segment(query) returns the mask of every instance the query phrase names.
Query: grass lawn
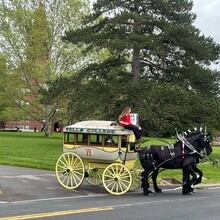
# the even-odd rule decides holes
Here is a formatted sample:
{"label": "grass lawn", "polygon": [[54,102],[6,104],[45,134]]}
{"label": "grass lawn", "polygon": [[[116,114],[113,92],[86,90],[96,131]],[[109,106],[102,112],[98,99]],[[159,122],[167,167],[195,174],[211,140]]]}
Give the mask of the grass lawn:
{"label": "grass lawn", "polygon": [[54,170],[55,168],[56,161],[61,154],[63,150],[62,145],[62,133],[54,133],[52,138],[45,138],[44,133],[12,132],[0,132],[0,164],[19,166],[43,169]]}
{"label": "grass lawn", "polygon": [[[10,132],[0,132],[0,164],[9,165],[19,166],[51,170],[55,170],[55,165],[58,158],[63,152],[62,141],[62,133],[53,133],[53,138],[45,138],[44,133]],[[219,176],[220,169],[211,165],[213,163],[207,162],[205,163],[200,163],[198,166],[203,172],[205,178],[202,183],[220,183],[220,174]],[[180,180],[182,179],[182,174],[181,170],[165,170],[159,174],[159,178],[170,177],[176,178]],[[151,144],[167,145],[167,144],[151,137],[148,141],[142,144],[142,147],[147,146]],[[220,160],[220,147],[213,147],[213,152],[210,157],[216,159]],[[174,139],[164,139],[171,143],[176,141]]]}

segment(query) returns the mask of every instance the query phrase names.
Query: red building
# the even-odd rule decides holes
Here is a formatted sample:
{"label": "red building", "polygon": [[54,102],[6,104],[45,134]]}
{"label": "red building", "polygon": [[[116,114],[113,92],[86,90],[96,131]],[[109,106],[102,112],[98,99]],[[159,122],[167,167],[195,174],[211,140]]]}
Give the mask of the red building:
{"label": "red building", "polygon": [[22,131],[41,131],[41,130],[43,126],[43,122],[41,122],[34,120],[24,120],[20,121],[8,121],[4,122],[4,125],[2,125],[2,128],[6,130],[11,130],[16,129]]}

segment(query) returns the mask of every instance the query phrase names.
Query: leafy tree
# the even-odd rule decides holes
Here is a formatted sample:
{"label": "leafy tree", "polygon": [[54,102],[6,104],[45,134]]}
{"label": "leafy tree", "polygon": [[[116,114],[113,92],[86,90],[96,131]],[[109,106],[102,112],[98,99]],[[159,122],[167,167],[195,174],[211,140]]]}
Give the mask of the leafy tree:
{"label": "leafy tree", "polygon": [[0,33],[0,43],[3,53],[7,59],[7,64],[9,68],[11,81],[7,94],[13,102],[17,104],[22,111],[24,117],[28,116],[36,120],[45,121],[46,127],[46,136],[51,136],[52,123],[60,120],[64,117],[62,113],[62,109],[65,104],[65,100],[61,98],[63,93],[56,94],[56,98],[53,94],[49,94],[51,83],[58,78],[74,74],[74,70],[80,69],[83,63],[80,59],[81,49],[72,45],[68,45],[61,41],[61,37],[67,27],[75,28],[81,24],[82,16],[88,13],[89,5],[89,1],[73,0],[64,1],[58,0],[54,1],[46,0],[39,1],[29,0],[15,0],[6,1],[0,0],[1,7],[0,12],[1,21],[0,24],[1,28]]}
{"label": "leafy tree", "polygon": [[[150,126],[151,130],[157,130],[164,133],[172,127],[187,123],[188,124],[210,122],[214,127],[213,123],[219,104],[217,97],[219,93],[218,83],[219,72],[210,70],[209,65],[219,59],[220,47],[213,39],[200,34],[200,30],[192,25],[197,16],[192,12],[193,1],[163,0],[133,0],[129,1],[121,0],[97,0],[90,15],[85,17],[83,26],[77,29],[71,30],[66,33],[63,39],[79,46],[87,46],[87,51],[96,49],[107,50],[109,54],[108,58],[101,63],[92,64],[78,73],[78,80],[83,88],[78,93],[73,88],[74,95],[71,104],[76,103],[83,89],[85,99],[79,105],[81,109],[93,106],[93,114],[100,118],[107,115],[111,118],[112,114],[103,113],[107,108],[109,101],[121,104],[120,109],[114,105],[110,107],[111,112],[120,112],[124,105],[129,105],[133,107],[140,113],[143,123]],[[206,106],[209,101],[216,109],[209,108],[209,115]],[[81,114],[82,118],[86,116]]]}
{"label": "leafy tree", "polygon": [[0,127],[3,126],[5,120],[9,118],[6,110],[9,105],[10,107],[10,103],[9,101],[6,93],[5,92],[5,87],[7,87],[8,81],[2,80],[6,78],[4,77],[7,73],[6,60],[4,56],[0,56],[0,122],[1,126]]}

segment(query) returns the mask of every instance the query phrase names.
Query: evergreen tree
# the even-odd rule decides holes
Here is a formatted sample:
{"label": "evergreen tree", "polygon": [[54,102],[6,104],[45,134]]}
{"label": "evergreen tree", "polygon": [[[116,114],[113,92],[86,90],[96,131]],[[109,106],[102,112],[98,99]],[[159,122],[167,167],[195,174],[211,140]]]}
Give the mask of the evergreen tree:
{"label": "evergreen tree", "polygon": [[[77,45],[87,45],[87,51],[97,49],[109,51],[109,57],[102,63],[92,64],[86,69],[80,71],[79,78],[81,77],[82,86],[85,88],[94,86],[93,92],[95,91],[97,95],[94,101],[102,108],[107,106],[102,104],[104,99],[107,104],[109,98],[114,103],[121,103],[120,108],[112,108],[112,112],[119,114],[124,105],[131,105],[141,115],[143,123],[150,126],[151,128],[164,131],[165,127],[184,125],[187,120],[187,124],[200,123],[214,121],[213,118],[219,108],[209,109],[213,114],[207,115],[205,103],[210,102],[217,107],[219,104],[217,97],[219,93],[218,86],[219,72],[211,70],[209,67],[211,63],[219,59],[220,47],[212,38],[201,35],[200,30],[193,25],[196,16],[192,11],[193,1],[185,0],[181,1],[177,0],[133,0],[129,1],[119,0],[98,0],[94,3],[92,12],[89,16],[85,17],[84,24],[81,28],[67,31],[63,39]],[[97,111],[102,118],[103,114],[98,106]],[[106,90],[102,88],[103,83],[107,85]],[[78,92],[74,91],[74,101]],[[193,118],[191,109],[195,109]],[[194,103],[200,103],[199,108]],[[88,103],[86,97],[84,103]]]}

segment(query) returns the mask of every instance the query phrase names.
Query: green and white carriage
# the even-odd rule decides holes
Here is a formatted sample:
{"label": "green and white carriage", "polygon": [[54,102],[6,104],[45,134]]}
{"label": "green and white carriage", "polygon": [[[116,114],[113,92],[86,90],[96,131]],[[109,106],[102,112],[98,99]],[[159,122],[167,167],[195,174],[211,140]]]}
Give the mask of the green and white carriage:
{"label": "green and white carriage", "polygon": [[83,121],[65,127],[63,133],[64,134],[63,141],[63,154],[58,159],[56,165],[56,175],[59,182],[62,186],[68,189],[75,189],[80,186],[85,179],[90,184],[95,185],[99,185],[103,184],[104,188],[110,193],[116,195],[120,195],[125,193],[129,190],[134,190],[140,187],[141,183],[140,179],[140,175],[142,171],[138,162],[137,154],[134,150],[135,146],[134,141],[135,141],[135,137],[132,131],[123,128],[113,121],[96,121]]}

